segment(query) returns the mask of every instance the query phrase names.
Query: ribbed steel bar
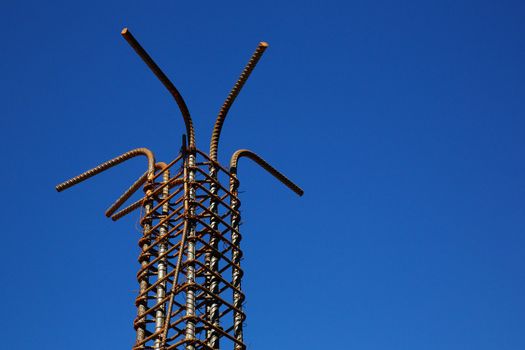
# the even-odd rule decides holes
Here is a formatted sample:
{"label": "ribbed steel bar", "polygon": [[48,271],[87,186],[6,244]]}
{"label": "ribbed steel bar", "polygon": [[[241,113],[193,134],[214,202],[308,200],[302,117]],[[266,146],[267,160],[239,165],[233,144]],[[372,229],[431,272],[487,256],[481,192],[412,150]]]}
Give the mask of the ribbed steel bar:
{"label": "ribbed steel bar", "polygon": [[266,170],[272,175],[276,178],[282,183],[293,191],[300,196],[301,196],[305,193],[300,187],[295,184],[284,175],[277,170],[263,159],[255,153],[249,150],[245,149],[241,149],[233,153],[230,162],[230,173],[236,176],[237,172],[237,168],[239,159],[243,157],[249,158]]}
{"label": "ribbed steel bar", "polygon": [[[209,243],[212,249],[217,250],[219,241],[217,237],[217,232],[219,223],[216,219],[218,212],[218,203],[216,199],[218,191],[217,180],[217,169],[212,162],[209,171],[209,176],[211,180],[209,185],[210,191],[210,195],[209,210],[211,211],[210,220],[210,232]],[[219,288],[218,281],[214,274],[218,269],[219,261],[220,257],[212,251],[206,253],[206,262],[210,271],[206,278],[206,287],[216,294]],[[206,312],[208,316],[208,321],[215,326],[220,326],[219,319],[219,303],[213,298],[209,298],[206,307]],[[207,332],[208,345],[213,349],[219,349],[219,338],[217,332],[210,328]]]}
{"label": "ribbed steel bar", "polygon": [[170,324],[174,302],[176,288],[178,287],[178,279],[181,267],[183,254],[186,247],[186,242],[188,230],[188,220],[184,220],[183,227],[183,231],[180,242],[180,246],[177,260],[174,275],[174,279],[170,293],[170,296],[168,304],[167,313],[166,311],[167,318],[166,318],[161,338],[163,346],[166,346],[167,339],[168,335],[168,331],[171,325]]}
{"label": "ribbed steel bar", "polygon": [[[114,221],[120,220],[119,219],[128,214],[141,207],[144,200],[144,198],[141,198],[113,215],[110,218]],[[167,185],[177,185],[183,182],[183,180],[181,179],[170,179],[170,180]],[[155,195],[158,190],[158,189],[153,192],[152,191],[152,195]],[[170,197],[172,196],[174,195],[170,195]],[[159,188],[162,189],[162,187]]]}
{"label": "ribbed steel bar", "polygon": [[150,256],[147,252],[150,246],[151,237],[150,236],[151,221],[149,218],[150,210],[153,205],[151,195],[151,186],[144,187],[145,194],[144,209],[144,214],[147,219],[142,221],[143,235],[139,242],[139,247],[141,251],[139,258],[139,263],[142,265],[137,278],[139,285],[139,294],[136,299],[137,311],[137,316],[135,320],[134,325],[136,332],[136,343],[133,349],[137,350],[145,348],[137,344],[141,344],[147,335],[147,326],[146,313],[148,309],[148,299],[146,290],[148,289],[150,282],[150,275],[147,266],[150,260]]}
{"label": "ribbed steel bar", "polygon": [[[240,266],[242,255],[240,244],[242,238],[239,232],[240,218],[240,202],[238,198],[238,190],[239,182],[237,178],[237,172],[238,162],[241,157],[246,157],[254,161],[266,170],[284,184],[300,196],[304,194],[303,190],[259,156],[253,152],[245,149],[237,150],[232,156],[230,163],[230,171],[231,175],[230,182],[230,190],[231,194],[230,201],[230,205],[232,209],[231,217],[232,235],[232,245],[234,245],[232,252],[232,262],[234,267],[232,269],[232,283],[234,287],[233,300],[233,304],[238,310],[242,310],[242,304],[244,300],[244,296],[241,291],[241,286],[242,272]],[[243,338],[243,325],[244,317],[243,313],[239,311],[235,311],[233,315],[233,330],[234,336],[238,341],[233,348],[236,350],[241,350],[245,349]]]}
{"label": "ribbed steel bar", "polygon": [[[240,267],[242,256],[240,245],[242,237],[239,233],[239,229],[241,218],[239,210],[241,204],[238,198],[238,192],[239,182],[237,179],[236,174],[232,174],[230,181],[230,191],[232,195],[230,197],[230,205],[232,209],[231,216],[231,225],[232,227],[231,242],[234,247],[232,250],[232,284],[234,288],[233,297],[233,306],[242,311],[243,306],[244,296],[241,284],[243,273]],[[242,312],[234,311],[233,316],[233,334],[235,338],[239,343],[235,343],[234,350],[244,350],[245,346],[239,344],[244,344],[243,329],[244,314]]]}
{"label": "ribbed steel bar", "polygon": [[[159,228],[159,235],[158,254],[160,258],[157,267],[157,279],[159,282],[157,286],[157,293],[156,297],[157,303],[162,303],[162,306],[157,308],[155,319],[155,332],[160,334],[162,332],[165,320],[165,306],[163,302],[166,291],[166,281],[164,280],[167,272],[167,258],[165,255],[169,242],[167,235],[168,227],[168,223],[166,222]],[[170,191],[169,187],[170,173],[169,169],[166,169],[163,174],[163,182],[164,186],[162,190],[162,200],[167,199]],[[169,201],[166,200],[162,207],[162,218],[166,217],[169,213]],[[160,337],[156,337],[154,344],[154,350],[161,350],[162,341]]]}
{"label": "ribbed steel bar", "polygon": [[117,221],[123,217],[129,214],[139,208],[143,207],[144,203],[144,198],[142,198],[134,202],[118,212],[111,216],[112,221]]}
{"label": "ribbed steel bar", "polygon": [[245,67],[237,81],[228,95],[219,112],[213,128],[210,144],[210,151],[209,155],[212,161],[217,161],[217,156],[219,140],[223,125],[229,110],[253,70],[267,48],[269,44],[261,41]]}
{"label": "ribbed steel bar", "polygon": [[142,59],[160,81],[168,90],[175,100],[182,114],[186,129],[190,149],[195,147],[195,136],[192,118],[185,102],[182,96],[175,86],[164,73],[151,57],[139,43],[131,33],[128,28],[124,28],[121,32],[121,34],[135,51]]}
{"label": "ribbed steel bar", "polygon": [[148,176],[153,178],[154,171],[155,159],[153,153],[149,150],[145,148],[137,148],[105,162],[71,179],[59,184],[55,187],[58,192],[60,192],[92,177],[127,160],[137,156],[142,155],[146,156],[148,160]]}
{"label": "ribbed steel bar", "polygon": [[195,210],[193,202],[195,201],[195,187],[194,189],[195,173],[192,168],[195,166],[195,154],[191,150],[187,158],[187,169],[185,165],[185,177],[187,180],[185,183],[186,188],[185,193],[187,197],[188,205],[187,216],[188,224],[188,239],[186,256],[187,262],[186,282],[188,286],[188,290],[186,292],[186,316],[187,320],[185,330],[186,350],[194,350],[195,332],[196,323],[194,318],[195,316],[195,292],[194,288],[195,282],[195,265],[194,261],[196,251],[195,239],[196,233],[193,218],[195,214]]}
{"label": "ribbed steel bar", "polygon": [[[106,217],[110,217],[140,188],[145,183],[148,178],[149,170],[148,170],[135,181],[105,212]],[[162,170],[166,168],[167,164],[163,162],[159,162],[155,164],[155,170]]]}
{"label": "ribbed steel bar", "polygon": [[[219,112],[213,128],[210,144],[210,156],[211,160],[210,164],[209,173],[211,179],[210,186],[211,195],[209,208],[212,213],[210,216],[210,224],[211,228],[210,237],[210,243],[211,247],[216,248],[218,243],[215,232],[218,228],[218,223],[215,219],[218,208],[216,197],[218,192],[217,181],[217,170],[215,164],[217,160],[218,146],[223,125],[229,110],[259,60],[268,46],[266,42],[261,42],[258,46],[228,95]],[[217,271],[220,257],[211,253],[207,253],[206,260],[211,272],[206,280],[207,286],[210,290],[216,292],[219,288],[217,279],[214,276],[213,272]],[[219,304],[213,298],[209,298],[206,308],[208,316],[208,321],[216,326],[220,326],[219,319]],[[219,343],[218,334],[211,328],[207,330],[208,345],[214,349],[219,349]]]}

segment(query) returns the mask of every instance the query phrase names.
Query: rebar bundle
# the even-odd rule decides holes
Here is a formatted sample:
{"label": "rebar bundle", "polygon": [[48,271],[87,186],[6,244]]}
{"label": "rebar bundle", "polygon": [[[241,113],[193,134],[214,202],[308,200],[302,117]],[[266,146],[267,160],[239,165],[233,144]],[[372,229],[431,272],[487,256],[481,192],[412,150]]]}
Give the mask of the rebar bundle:
{"label": "rebar bundle", "polygon": [[[61,191],[136,156],[146,156],[149,167],[105,213],[115,221],[141,207],[140,223],[142,234],[138,244],[140,251],[139,259],[140,267],[137,277],[140,292],[136,299],[137,315],[134,324],[136,339],[133,349],[153,349],[157,350],[182,349],[190,350],[199,349],[246,349],[243,333],[243,323],[246,318],[243,308],[244,296],[241,283],[243,274],[241,263],[242,258],[240,225],[241,215],[239,210],[241,203],[238,197],[237,165],[240,158],[245,157],[254,161],[300,196],[304,193],[301,189],[256,154],[248,150],[239,150],[232,155],[229,169],[217,163],[217,156],[220,134],[227,112],[268,45],[260,43],[219,112],[213,131],[209,155],[196,148],[193,124],[189,111],[179,92],[128,30],[124,29],[121,33],[173,96],[181,112],[185,123],[188,140],[184,137],[180,153],[170,163],[156,162],[152,152],[142,147],[125,153],[58,185],[56,189]],[[123,204],[142,187],[144,193],[142,198],[122,209]]]}

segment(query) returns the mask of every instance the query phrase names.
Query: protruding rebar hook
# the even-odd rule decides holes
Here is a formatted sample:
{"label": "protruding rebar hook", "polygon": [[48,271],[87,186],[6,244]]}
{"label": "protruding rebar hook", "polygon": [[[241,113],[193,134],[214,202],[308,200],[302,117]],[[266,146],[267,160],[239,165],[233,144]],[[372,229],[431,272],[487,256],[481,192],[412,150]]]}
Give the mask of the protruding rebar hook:
{"label": "protruding rebar hook", "polygon": [[139,43],[131,33],[128,28],[124,28],[121,32],[122,35],[134,50],[142,59],[150,69],[167,89],[175,100],[182,114],[189,140],[189,145],[190,149],[195,149],[195,136],[193,124],[191,116],[186,104],[182,96],[173,84],[151,57]]}
{"label": "protruding rebar hook", "polygon": [[143,148],[137,148],[121,155],[115,158],[109,160],[79,175],[56,186],[56,190],[60,192],[64,190],[88,179],[131,158],[141,155],[147,156],[148,162],[148,169],[147,178],[153,178],[154,174],[155,164],[155,159],[153,153],[149,149]]}
{"label": "protruding rebar hook", "polygon": [[216,119],[213,130],[210,145],[210,151],[209,156],[213,161],[217,161],[218,145],[222,128],[223,125],[228,112],[231,106],[240,92],[245,83],[266,49],[268,47],[268,43],[261,41],[245,67],[240,76],[227,97],[220,110]]}
{"label": "protruding rebar hook", "polygon": [[231,158],[230,165],[230,172],[233,177],[237,178],[237,169],[238,161],[241,157],[245,157],[251,159],[267,171],[276,178],[282,183],[296,193],[297,195],[301,196],[305,193],[300,187],[295,184],[284,175],[278,171],[263,159],[252,151],[245,149],[241,149],[233,153]]}
{"label": "protruding rebar hook", "polygon": [[[148,178],[149,170],[148,170],[135,181],[111,206],[107,209],[105,213],[106,217],[110,217],[114,213],[145,183]],[[159,162],[155,164],[155,169],[162,170],[166,168],[167,164],[163,162]]]}

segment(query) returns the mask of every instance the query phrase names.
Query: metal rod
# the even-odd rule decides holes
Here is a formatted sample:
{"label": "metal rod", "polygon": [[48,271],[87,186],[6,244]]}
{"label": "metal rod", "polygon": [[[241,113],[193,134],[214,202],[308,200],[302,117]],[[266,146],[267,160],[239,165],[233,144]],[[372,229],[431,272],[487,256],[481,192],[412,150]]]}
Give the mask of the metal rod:
{"label": "metal rod", "polygon": [[249,158],[266,170],[272,175],[276,178],[282,183],[296,193],[297,195],[301,196],[305,193],[300,187],[295,184],[284,175],[278,171],[263,159],[252,151],[245,149],[241,149],[233,153],[231,158],[230,165],[230,173],[235,177],[237,173],[238,160],[243,157]]}
{"label": "metal rod", "polygon": [[[210,220],[209,245],[214,250],[206,253],[206,263],[210,271],[206,277],[206,287],[215,294],[218,294],[219,282],[214,273],[218,272],[219,261],[220,257],[213,251],[218,249],[219,240],[217,234],[219,223],[216,219],[218,212],[218,203],[216,199],[218,191],[217,183],[218,179],[217,170],[215,166],[211,165],[209,169],[210,186],[210,198],[209,209],[211,213]],[[219,321],[219,303],[213,298],[208,298],[206,308],[206,312],[209,322],[217,327],[220,326]],[[211,327],[207,332],[208,345],[213,349],[219,349],[219,337],[216,331]]]}
{"label": "metal rod", "polygon": [[[107,209],[105,213],[106,217],[110,217],[117,210],[145,183],[148,178],[149,171],[147,171],[136,180],[112,205]],[[155,164],[155,169],[162,170],[166,168],[167,164],[163,162],[159,162]]]}
{"label": "metal rod", "polygon": [[123,209],[119,211],[115,214],[111,216],[112,221],[117,221],[123,217],[129,214],[137,209],[144,206],[144,198],[140,198],[140,199],[134,202],[128,206]]}
{"label": "metal rod", "polygon": [[181,267],[182,259],[186,245],[186,242],[188,230],[188,221],[184,219],[183,233],[180,242],[180,246],[174,274],[174,278],[170,294],[168,305],[167,314],[166,312],[167,317],[165,321],[162,337],[163,346],[167,345],[166,344],[167,336],[169,328],[173,305],[174,304],[175,290],[178,286],[178,280]]}
{"label": "metal rod", "polygon": [[[119,211],[115,214],[111,216],[112,221],[116,221],[134,211],[142,206],[144,200],[144,196],[143,198],[139,199],[123,209]],[[167,183],[169,184],[176,185],[181,183],[184,181],[181,179],[169,179],[171,180]],[[152,192],[152,195],[155,195],[156,190]],[[169,214],[168,217],[170,217]],[[172,196],[171,194],[170,197]]]}
{"label": "metal rod", "polygon": [[213,161],[217,161],[217,157],[218,147],[221,131],[228,112],[239,93],[266,49],[268,48],[268,43],[261,41],[245,67],[240,76],[228,95],[219,112],[213,128],[210,144],[210,157]]}
{"label": "metal rod", "polygon": [[187,319],[185,331],[185,338],[187,342],[186,346],[186,350],[194,350],[195,330],[196,325],[194,320],[195,314],[195,292],[194,288],[195,280],[195,265],[194,261],[195,257],[195,237],[196,233],[193,218],[195,214],[195,210],[193,202],[195,201],[195,190],[194,186],[195,174],[193,168],[195,165],[195,154],[190,151],[187,158],[187,163],[185,165],[187,180],[185,183],[187,190],[185,191],[188,203],[187,211],[188,233],[187,256],[186,254],[187,263],[186,282],[189,287],[186,293],[186,315]]}
{"label": "metal rod", "polygon": [[[133,349],[141,349],[141,346],[137,345],[143,341],[147,334],[147,329],[146,312],[148,309],[148,298],[146,292],[149,286],[150,278],[147,267],[148,263],[149,265],[150,256],[147,252],[150,245],[150,236],[151,220],[143,220],[143,236],[139,241],[139,246],[141,250],[141,253],[139,257],[139,261],[141,265],[141,269],[138,274],[139,294],[136,300],[137,310],[137,317],[135,320],[134,325],[137,333],[136,336],[136,344]],[[153,204],[150,194],[152,189],[146,186],[145,191],[145,196],[144,207],[145,217],[149,217],[151,207]]]}
{"label": "metal rod", "polygon": [[186,104],[182,96],[173,84],[151,57],[139,43],[131,33],[128,28],[124,28],[121,32],[121,34],[135,51],[142,59],[150,69],[171,94],[175,100],[182,114],[189,140],[188,139],[190,148],[195,148],[195,136],[193,124],[191,116]]}
{"label": "metal rod", "polygon": [[149,150],[145,148],[138,148],[125,153],[119,156],[109,160],[79,175],[60,184],[55,187],[58,192],[60,192],[92,177],[127,160],[137,156],[142,155],[146,156],[148,160],[148,176],[153,178],[155,159],[153,153]]}
{"label": "metal rod", "polygon": [[[232,284],[234,288],[233,297],[233,304],[238,310],[242,310],[242,304],[244,300],[244,295],[242,294],[241,283],[243,273],[240,267],[242,255],[240,244],[242,238],[240,234],[238,233],[241,219],[239,209],[241,204],[238,198],[238,191],[239,181],[234,173],[230,179],[230,191],[232,195],[230,197],[230,205],[232,209],[231,218],[231,242],[234,247],[232,250]],[[239,344],[243,344],[243,328],[244,314],[238,311],[234,311],[233,316],[233,334],[235,338],[239,343],[235,343],[234,350],[243,350],[244,348]]]}
{"label": "metal rod", "polygon": [[[160,334],[163,329],[165,318],[165,304],[163,301],[165,297],[166,287],[165,274],[166,276],[167,263],[165,254],[169,241],[167,237],[168,224],[166,223],[162,225],[159,230],[160,241],[158,250],[158,254],[162,257],[159,261],[157,267],[157,280],[160,282],[157,286],[157,303],[162,303],[162,306],[157,308],[155,316],[155,332]],[[170,174],[169,170],[167,168],[163,174],[163,179],[164,187],[162,193],[162,199],[168,198],[170,190],[169,188]],[[169,201],[165,202],[162,207],[162,216],[165,217],[169,214]],[[156,350],[160,350],[162,345],[160,337],[155,338],[154,349]]]}
{"label": "metal rod", "polygon": [[[210,157],[212,161],[209,170],[209,175],[211,179],[210,186],[210,204],[209,208],[212,213],[210,217],[210,246],[215,249],[217,248],[218,240],[216,236],[216,232],[218,228],[218,223],[215,219],[218,209],[218,204],[215,198],[218,192],[217,181],[217,170],[214,163],[217,159],[218,145],[222,128],[228,112],[254,68],[268,46],[266,42],[261,42],[258,46],[245,67],[237,81],[228,95],[219,112],[215,122],[210,143]],[[211,272],[206,279],[206,286],[213,292],[217,292],[219,286],[218,281],[214,276],[213,272],[218,271],[219,258],[216,254],[210,253],[206,253],[206,262]],[[208,317],[208,321],[216,326],[219,326],[219,304],[213,298],[209,298],[206,308],[206,313]],[[218,334],[211,328],[207,330],[208,345],[212,348],[217,350],[219,347]]]}

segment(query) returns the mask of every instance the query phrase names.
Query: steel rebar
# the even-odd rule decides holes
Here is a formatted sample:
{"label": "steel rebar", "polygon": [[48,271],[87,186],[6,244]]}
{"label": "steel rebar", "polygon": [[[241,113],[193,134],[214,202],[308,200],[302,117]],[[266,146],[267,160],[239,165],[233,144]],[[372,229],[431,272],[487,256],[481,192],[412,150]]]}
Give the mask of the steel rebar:
{"label": "steel rebar", "polygon": [[301,196],[305,193],[300,187],[295,184],[284,175],[277,170],[263,159],[252,151],[245,149],[240,149],[235,152],[232,156],[230,162],[230,173],[236,176],[237,172],[237,167],[239,159],[243,157],[249,158],[266,170],[272,175],[298,195]]}
{"label": "steel rebar", "polygon": [[[149,171],[147,171],[137,179],[118,199],[107,209],[105,213],[106,217],[112,216],[115,212],[117,210],[145,183],[148,178]],[[166,168],[167,164],[163,162],[159,162],[155,164],[155,170],[162,170]]]}
{"label": "steel rebar", "polygon": [[195,165],[195,155],[191,150],[187,158],[188,165],[187,180],[184,185],[188,187],[186,193],[188,204],[188,232],[187,257],[187,264],[186,281],[189,287],[186,293],[186,315],[187,319],[185,331],[185,338],[188,342],[186,345],[186,350],[194,350],[195,330],[196,325],[194,320],[195,314],[195,292],[194,288],[195,280],[195,265],[194,261],[196,252],[195,239],[196,232],[194,223],[192,219],[195,213],[194,203],[195,197],[195,189],[193,183],[195,179],[195,173],[193,169]]}
{"label": "steel rebar", "polygon": [[[217,233],[219,223],[216,219],[218,212],[218,203],[216,199],[218,191],[218,186],[216,185],[217,177],[217,170],[215,166],[211,165],[209,169],[209,175],[212,181],[210,181],[210,200],[209,209],[211,213],[210,218],[210,229],[209,243],[212,251],[206,253],[206,262],[210,271],[210,272],[206,278],[206,287],[212,292],[218,294],[219,283],[214,273],[218,270],[219,261],[220,257],[212,250],[218,250],[219,238],[218,240]],[[206,311],[208,315],[208,321],[215,326],[219,326],[219,303],[213,298],[207,298],[209,299],[206,306]],[[219,338],[217,333],[214,329],[210,328],[207,332],[208,345],[213,349],[219,349]]]}
{"label": "steel rebar", "polygon": [[[238,160],[243,157],[251,159],[300,196],[304,191],[256,154],[248,150],[238,150],[232,155],[229,169],[223,167],[217,160],[219,140],[224,122],[231,107],[268,45],[265,41],[259,44],[223,104],[215,120],[208,155],[196,148],[193,123],[184,99],[174,85],[129,31],[126,27],[121,34],[166,88],[175,100],[184,120],[189,143],[187,147],[184,135],[180,154],[168,163],[156,163],[153,153],[145,148],[139,148],[125,153],[56,186],[57,191],[62,191],[133,157],[144,155],[148,160],[148,170],[137,179],[104,213],[113,220],[117,220],[141,207],[139,224],[141,228],[141,236],[138,243],[140,268],[137,274],[139,289],[135,302],[137,310],[134,326],[137,335],[133,350],[217,350],[221,349],[246,350],[243,334],[243,326],[246,316],[243,310],[244,295],[242,291],[243,271],[241,267],[242,257],[240,223],[241,219],[237,172]],[[123,209],[119,209],[142,187],[143,196]],[[157,134],[172,137],[171,133],[162,132]]]}
{"label": "steel rebar", "polygon": [[148,176],[153,178],[155,159],[153,153],[149,150],[145,148],[137,148],[105,162],[77,176],[66,181],[61,183],[55,187],[58,192],[60,192],[92,177],[127,160],[137,156],[142,155],[146,156],[148,160]]}
{"label": "steel rebar", "polygon": [[213,161],[217,161],[218,145],[222,128],[228,112],[239,93],[266,49],[268,48],[268,43],[264,42],[260,42],[232,89],[228,95],[219,112],[214,125],[210,145],[210,157]]}
{"label": "steel rebar", "polygon": [[[139,263],[141,264],[141,270],[138,275],[139,291],[139,295],[136,300],[137,310],[137,317],[134,323],[134,326],[137,333],[136,336],[136,344],[142,343],[147,334],[147,329],[146,312],[148,308],[148,297],[145,295],[150,283],[149,276],[146,268],[149,263],[150,256],[147,252],[150,246],[150,235],[151,221],[146,219],[143,223],[143,236],[139,241],[139,245],[141,252],[139,259]],[[149,195],[151,191],[149,187],[145,188],[146,199],[144,203],[144,209],[145,217],[147,217],[153,204]],[[133,347],[137,350],[143,347],[137,346]]]}
{"label": "steel rebar", "polygon": [[159,80],[164,85],[175,100],[182,114],[186,129],[190,149],[195,147],[195,136],[192,118],[185,102],[182,96],[175,86],[136,39],[131,33],[128,28],[124,28],[121,32],[121,34],[135,51],[142,59]]}
{"label": "steel rebar", "polygon": [[[163,329],[165,318],[165,304],[163,301],[165,297],[166,287],[166,282],[164,279],[167,271],[167,258],[165,255],[169,241],[167,237],[168,223],[166,222],[159,228],[159,238],[160,240],[158,252],[160,259],[157,266],[157,279],[159,283],[157,286],[157,293],[156,297],[157,303],[163,303],[162,306],[157,309],[155,316],[155,332],[160,334]],[[163,180],[164,186],[162,192],[162,199],[167,199],[170,191],[169,187],[170,173],[168,169],[166,169],[163,174]],[[169,213],[169,200],[167,200],[162,206],[162,218],[166,217]],[[162,339],[158,336],[155,340],[154,347],[155,350],[161,350],[162,343]]]}
{"label": "steel rebar", "polygon": [[[230,191],[232,195],[230,197],[230,205],[232,209],[231,217],[232,235],[231,242],[234,247],[232,250],[232,285],[234,286],[233,299],[233,304],[237,309],[242,310],[243,306],[244,296],[241,291],[242,291],[241,281],[243,274],[240,268],[242,253],[240,246],[242,237],[239,233],[239,228],[241,219],[239,209],[241,204],[238,198],[238,190],[239,182],[234,172],[230,179]],[[243,322],[244,320],[242,312],[234,311],[233,316],[233,334],[236,340],[243,344]],[[244,350],[243,346],[236,343],[233,350]]]}

